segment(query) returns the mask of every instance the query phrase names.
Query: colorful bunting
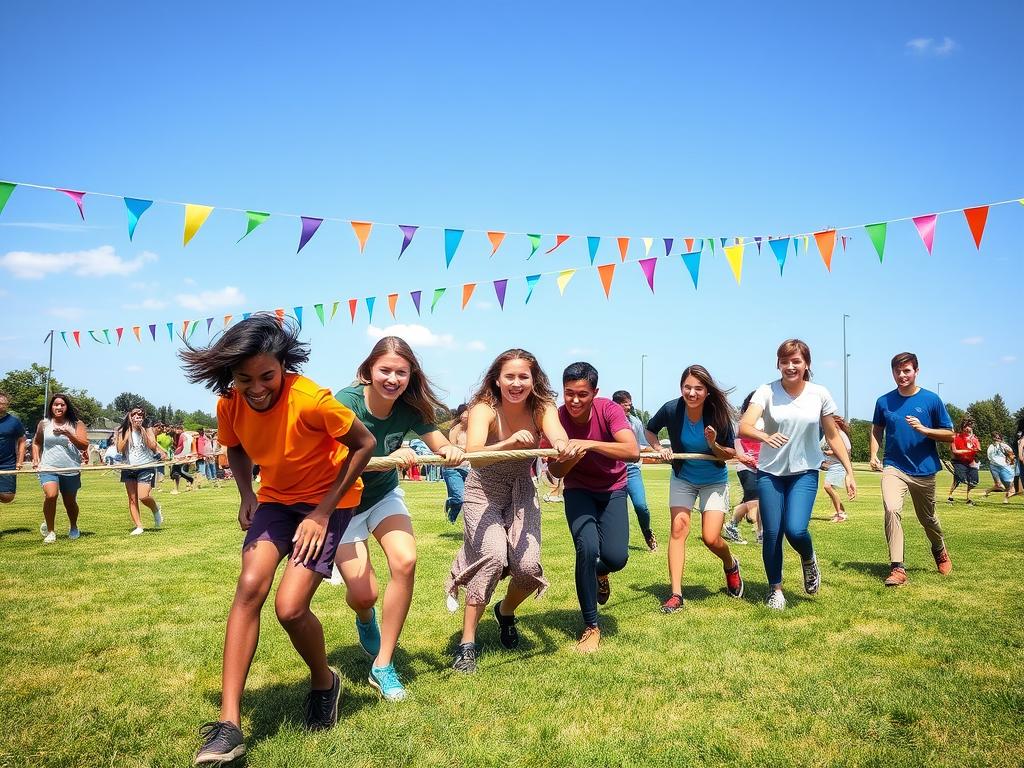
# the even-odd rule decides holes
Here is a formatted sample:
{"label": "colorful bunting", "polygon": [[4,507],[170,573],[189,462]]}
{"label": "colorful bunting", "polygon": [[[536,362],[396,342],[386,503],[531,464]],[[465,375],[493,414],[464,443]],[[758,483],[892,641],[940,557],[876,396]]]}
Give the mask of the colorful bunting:
{"label": "colorful bunting", "polygon": [[638,261],[652,293],[654,292],[654,279],[657,262],[657,258],[649,258]]}
{"label": "colorful bunting", "polygon": [[206,317],[207,329],[208,334],[209,336],[211,330],[214,319],[213,317],[208,317],[207,319]]}
{"label": "colorful bunting", "polygon": [[105,340],[108,345],[110,344],[109,329],[103,329],[103,332]]}
{"label": "colorful bunting", "polygon": [[193,335],[194,335],[196,331],[199,326],[199,322],[198,320],[194,321],[191,328],[191,331],[188,337],[190,340]]}
{"label": "colorful bunting", "polygon": [[498,299],[500,308],[503,310],[507,287],[508,279],[501,279],[493,281],[493,285],[497,299]]}
{"label": "colorful bunting", "polygon": [[418,291],[412,291],[410,295],[414,304],[418,316],[420,316],[421,291],[417,290]]}
{"label": "colorful bunting", "polygon": [[560,272],[557,278],[557,284],[560,295],[564,295],[565,289],[577,270],[573,269],[567,269]]}
{"label": "colorful bunting", "polygon": [[73,334],[74,339],[76,342],[76,347],[77,345],[80,349],[80,331],[74,329]]}
{"label": "colorful bunting", "polygon": [[375,297],[366,297],[365,302],[368,313],[368,322],[372,323],[372,319],[373,311],[375,304]]}
{"label": "colorful bunting", "polygon": [[66,339],[66,332],[62,331],[61,332],[62,340],[69,349],[69,346]]}
{"label": "colorful bunting", "polygon": [[247,220],[247,227],[246,231],[236,244],[246,237],[256,228],[270,217],[270,213],[246,210]]}
{"label": "colorful bunting", "polygon": [[878,223],[865,226],[865,228],[875,248],[881,264],[883,258],[887,229],[887,222]]}
{"label": "colorful bunting", "polygon": [[445,292],[447,288],[437,288],[434,292],[433,299],[431,305],[431,313],[433,314],[435,308],[438,302]]}
{"label": "colorful bunting", "polygon": [[780,272],[780,277],[783,273],[784,265],[788,254],[790,237],[772,240],[769,240],[769,244],[773,252],[778,264]]}
{"label": "colorful bunting", "polygon": [[937,219],[937,214],[932,214],[923,216],[915,217],[912,220],[929,254],[931,256]]}
{"label": "colorful bunting", "polygon": [[300,241],[296,253],[300,252],[310,240],[323,222],[323,218],[300,216],[301,224]]}
{"label": "colorful bunting", "polygon": [[986,223],[989,210],[989,205],[963,209],[963,212],[966,218],[977,248],[979,250]]}
{"label": "colorful bunting", "polygon": [[359,243],[359,250],[361,254],[364,252],[365,246],[371,232],[373,226],[373,222],[354,221],[350,222],[352,228]]}
{"label": "colorful bunting", "polygon": [[191,321],[189,320],[183,320],[183,326],[182,335],[183,337],[187,336],[188,331]]}
{"label": "colorful bunting", "polygon": [[588,236],[587,239],[590,262],[593,266],[597,253],[600,241],[600,237],[594,236]]}
{"label": "colorful bunting", "polygon": [[248,320],[251,316],[252,313],[246,312],[244,312],[243,315],[243,320]]}
{"label": "colorful bunting", "polygon": [[332,322],[335,315],[340,304],[340,301],[334,301],[332,307],[329,319]]}
{"label": "colorful bunting", "polygon": [[549,254],[557,249],[565,242],[570,239],[570,235],[564,234],[557,234],[556,237],[556,242],[554,246],[550,249],[545,252],[545,254]]}
{"label": "colorful bunting", "polygon": [[694,245],[695,238],[684,238],[684,243],[686,247],[686,253],[692,253]]}
{"label": "colorful bunting", "polygon": [[0,182],[0,212],[1,214],[10,197],[16,187],[16,184],[8,182]]}
{"label": "colorful bunting", "polygon": [[325,319],[324,308],[322,303],[314,304],[314,309],[320,322],[322,327],[325,326]]}
{"label": "colorful bunting", "polygon": [[173,335],[173,322],[167,322],[166,327],[168,334],[169,341],[173,341],[174,336]]}
{"label": "colorful bunting", "polygon": [[130,241],[133,240],[133,236],[139,219],[143,213],[147,211],[152,205],[154,201],[148,200],[126,197],[123,198],[126,208],[128,220],[128,228]]}
{"label": "colorful bunting", "polygon": [[724,249],[726,246],[726,244],[728,240],[729,239],[725,237],[721,237],[720,240],[721,245]]}
{"label": "colorful bunting", "polygon": [[649,257],[650,250],[653,244],[653,238],[649,237],[642,237],[641,240],[644,246],[644,253],[645,257]]}
{"label": "colorful bunting", "polygon": [[348,304],[350,312],[351,321],[354,323],[358,302],[358,299],[349,299]]}
{"label": "colorful bunting", "polygon": [[814,233],[815,241],[824,262],[828,270],[831,271],[831,258],[833,253],[836,237],[836,230],[827,230]]}
{"label": "colorful bunting", "polygon": [[741,278],[743,256],[744,246],[740,245],[724,246],[725,254],[735,278],[737,284],[740,284]]}
{"label": "colorful bunting", "polygon": [[610,291],[613,279],[615,268],[614,263],[610,264],[602,265],[598,267],[599,276],[607,299],[610,298]]}
{"label": "colorful bunting", "polygon": [[396,319],[396,313],[397,301],[399,297],[399,293],[390,293],[387,297],[389,308],[390,313],[393,319]]}
{"label": "colorful bunting", "polygon": [[462,310],[465,309],[476,287],[476,283],[468,283],[463,285],[462,296]]}
{"label": "colorful bunting", "polygon": [[538,234],[526,234],[531,244],[531,252],[528,258],[529,259],[533,257],[539,248],[541,243],[542,235]]}
{"label": "colorful bunting", "polygon": [[446,260],[446,267],[450,267],[453,258],[462,238],[464,230],[458,229],[444,229],[445,254]]}
{"label": "colorful bunting", "polygon": [[[695,289],[697,288],[701,255],[701,252],[690,252],[682,254],[683,261],[692,279]],[[692,243],[692,238],[690,242]]]}
{"label": "colorful bunting", "polygon": [[[97,338],[95,334],[96,332],[93,330],[89,330],[88,332],[91,338],[96,342],[101,344],[105,343],[98,338]],[[109,344],[109,339],[108,342]]]}
{"label": "colorful bunting", "polygon": [[185,204],[185,218],[183,238],[183,247],[187,245],[205,222],[214,208],[210,206],[191,204]]}
{"label": "colorful bunting", "polygon": [[707,242],[710,246],[710,249],[713,256],[715,252],[715,240],[711,238],[707,238]]}
{"label": "colorful bunting", "polygon": [[630,237],[618,237],[617,240],[618,247],[622,261],[626,260]]}
{"label": "colorful bunting", "polygon": [[673,245],[673,238],[664,238],[665,252],[666,257],[670,256]]}
{"label": "colorful bunting", "polygon": [[132,330],[137,340],[137,342],[141,343],[141,337],[140,335],[141,327],[137,325],[132,327]]}
{"label": "colorful bunting", "polygon": [[411,243],[414,236],[418,230],[418,226],[414,225],[398,225],[403,235],[403,240],[399,256],[399,260]]}
{"label": "colorful bunting", "polygon": [[504,239],[506,233],[498,231],[487,231],[487,236],[492,245],[492,250],[491,255],[493,258]]}
{"label": "colorful bunting", "polygon": [[63,189],[57,189],[56,191],[63,193],[72,199],[75,203],[79,211],[82,220],[85,221],[84,212],[84,197],[86,192]]}
{"label": "colorful bunting", "polygon": [[149,324],[148,328],[149,328],[151,335],[152,340],[155,342],[156,328],[156,324]]}
{"label": "colorful bunting", "polygon": [[541,278],[541,274],[537,274],[526,276],[527,292],[525,303],[528,303],[536,286]]}
{"label": "colorful bunting", "polygon": [[300,331],[303,326],[303,306],[295,306],[293,309],[294,315],[298,324]]}
{"label": "colorful bunting", "polygon": [[229,314],[224,316],[223,321],[223,327],[225,327],[226,328],[229,324],[233,316]]}
{"label": "colorful bunting", "polygon": [[[761,253],[762,241],[763,238],[759,236],[755,236],[754,238],[756,245],[758,253],[759,254]],[[844,239],[844,245],[845,243],[845,237]]]}

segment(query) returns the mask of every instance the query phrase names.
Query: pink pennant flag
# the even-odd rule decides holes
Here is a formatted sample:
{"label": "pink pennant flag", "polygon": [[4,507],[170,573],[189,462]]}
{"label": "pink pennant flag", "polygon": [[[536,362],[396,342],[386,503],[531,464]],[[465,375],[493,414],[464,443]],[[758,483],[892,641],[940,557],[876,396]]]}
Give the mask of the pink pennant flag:
{"label": "pink pennant flag", "polygon": [[840,237],[842,246],[844,252],[846,251],[847,245],[848,236],[844,236],[846,235]]}
{"label": "pink pennant flag", "polygon": [[937,221],[937,214],[932,214],[913,218],[913,222],[929,254],[932,254],[935,230]]}
{"label": "pink pennant flag", "polygon": [[638,261],[642,269],[652,293],[654,292],[654,282],[655,270],[657,263],[657,258],[646,258]]}
{"label": "pink pennant flag", "polygon": [[86,192],[63,189],[57,189],[56,191],[60,192],[68,196],[76,203],[82,219],[84,222],[84,202],[83,200]]}

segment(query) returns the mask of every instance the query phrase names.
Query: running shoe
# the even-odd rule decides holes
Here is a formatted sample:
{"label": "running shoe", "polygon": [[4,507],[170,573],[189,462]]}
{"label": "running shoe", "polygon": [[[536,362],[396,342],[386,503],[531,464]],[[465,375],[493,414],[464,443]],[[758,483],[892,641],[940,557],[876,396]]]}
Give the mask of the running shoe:
{"label": "running shoe", "polygon": [[782,590],[771,590],[765,604],[770,609],[780,611],[784,610],[786,607],[786,601]]}
{"label": "running shoe", "polygon": [[654,552],[658,550],[658,544],[657,540],[653,531],[647,531],[642,534],[648,547],[649,551]]}
{"label": "running shoe", "polygon": [[40,523],[39,530],[41,536],[46,536],[49,532],[47,524],[44,519],[44,521]]}
{"label": "running shoe", "polygon": [[941,550],[932,553],[936,563],[939,573],[943,575],[947,575],[954,569],[947,551],[944,546]]}
{"label": "running shoe", "polygon": [[816,594],[820,586],[820,573],[815,555],[809,563],[802,563],[805,590],[807,594]]}
{"label": "running shoe", "polygon": [[71,528],[69,532],[69,539],[73,540],[77,540],[81,534],[79,528]]}
{"label": "running shoe", "polygon": [[723,527],[722,535],[725,540],[733,543],[742,544],[746,544],[747,542],[742,536],[735,522],[729,521]]}
{"label": "running shoe", "polygon": [[373,659],[380,653],[381,639],[379,628],[377,624],[375,607],[371,609],[371,617],[369,621],[364,624],[356,615],[355,622],[359,643],[364,652]]}
{"label": "running shoe", "polygon": [[967,498],[966,505],[971,506],[975,506],[975,502],[972,500]]}
{"label": "running shoe", "polygon": [[478,650],[475,643],[465,643],[459,645],[455,653],[452,667],[454,671],[466,674],[474,674],[477,670],[477,664]]}
{"label": "running shoe", "polygon": [[576,651],[583,654],[588,654],[596,652],[599,647],[601,633],[599,627],[595,626],[587,626],[584,630],[575,647]]}
{"label": "running shoe", "polygon": [[243,734],[239,728],[232,723],[226,721],[205,723],[200,728],[200,733],[203,743],[194,759],[194,765],[214,764],[219,765],[233,761],[244,755],[246,751]]}
{"label": "running shoe", "polygon": [[517,620],[514,615],[508,616],[501,614],[500,609],[501,601],[494,604],[494,614],[499,626],[500,635],[499,637],[501,645],[507,649],[512,650],[518,647],[519,641],[519,635],[515,625]]}
{"label": "running shoe", "polygon": [[685,602],[681,594],[674,593],[665,601],[661,605],[661,612],[668,614],[673,613],[685,607]]}
{"label": "running shoe", "polygon": [[133,529],[129,534],[131,536],[136,536],[144,534],[144,529],[140,526]]}
{"label": "running shoe", "polygon": [[611,590],[609,578],[607,574],[603,575],[597,575],[597,603],[604,606],[610,598]]}
{"label": "running shoe", "polygon": [[950,497],[947,498],[947,502],[949,505],[953,505],[954,503],[954,498],[950,496]]}
{"label": "running shoe", "polygon": [[884,581],[884,585],[887,587],[897,587],[906,584],[908,578],[906,572],[905,568],[899,567],[893,567],[890,572],[889,576]]}
{"label": "running shoe", "polygon": [[56,533],[50,530],[45,536],[42,543],[51,544],[56,542]]}
{"label": "running shoe", "polygon": [[306,697],[305,710],[305,724],[310,731],[326,730],[337,724],[338,706],[341,690],[340,676],[335,669],[330,668],[333,680],[331,688],[324,690],[310,690]]}
{"label": "running shoe", "polygon": [[377,690],[385,700],[392,702],[400,702],[407,698],[407,692],[401,682],[393,664],[383,667],[371,666],[368,680],[371,686]]}
{"label": "running shoe", "polygon": [[738,598],[742,597],[744,590],[744,583],[740,573],[740,565],[738,559],[734,557],[734,563],[732,569],[725,569],[725,576],[727,589],[728,593],[731,597]]}

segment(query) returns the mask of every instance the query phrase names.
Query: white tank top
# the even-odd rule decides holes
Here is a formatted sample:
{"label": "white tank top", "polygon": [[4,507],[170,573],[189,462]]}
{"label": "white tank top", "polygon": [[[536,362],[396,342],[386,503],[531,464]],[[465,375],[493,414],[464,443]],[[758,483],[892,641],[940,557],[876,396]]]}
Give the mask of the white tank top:
{"label": "white tank top", "polygon": [[128,446],[128,464],[134,466],[152,463],[154,459],[154,453],[146,444],[141,431],[133,429],[129,435]]}
{"label": "white tank top", "polygon": [[[55,435],[53,431],[53,425],[51,420],[47,419],[44,423],[43,438],[43,450],[40,459],[40,466],[49,468],[70,469],[79,469],[82,460],[80,451],[74,446],[66,435]],[[64,422],[66,426],[71,427],[70,422]]]}

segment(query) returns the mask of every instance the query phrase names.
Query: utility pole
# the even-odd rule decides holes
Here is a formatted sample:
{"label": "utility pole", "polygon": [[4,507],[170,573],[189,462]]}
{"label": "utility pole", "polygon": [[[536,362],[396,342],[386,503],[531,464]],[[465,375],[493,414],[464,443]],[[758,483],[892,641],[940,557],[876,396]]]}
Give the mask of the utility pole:
{"label": "utility pole", "polygon": [[53,329],[48,334],[49,342],[49,361],[46,373],[44,388],[43,419],[47,419],[47,405],[49,398],[49,387],[52,368],[54,333]]}
{"label": "utility pole", "polygon": [[941,388],[943,384],[943,382],[938,382],[937,385],[937,394],[941,400]]}
{"label": "utility pole", "polygon": [[844,368],[844,420],[849,421],[848,400],[848,367],[849,355],[847,351],[846,324],[847,319],[850,318],[850,314],[843,314],[843,352],[844,358],[843,362]]}

